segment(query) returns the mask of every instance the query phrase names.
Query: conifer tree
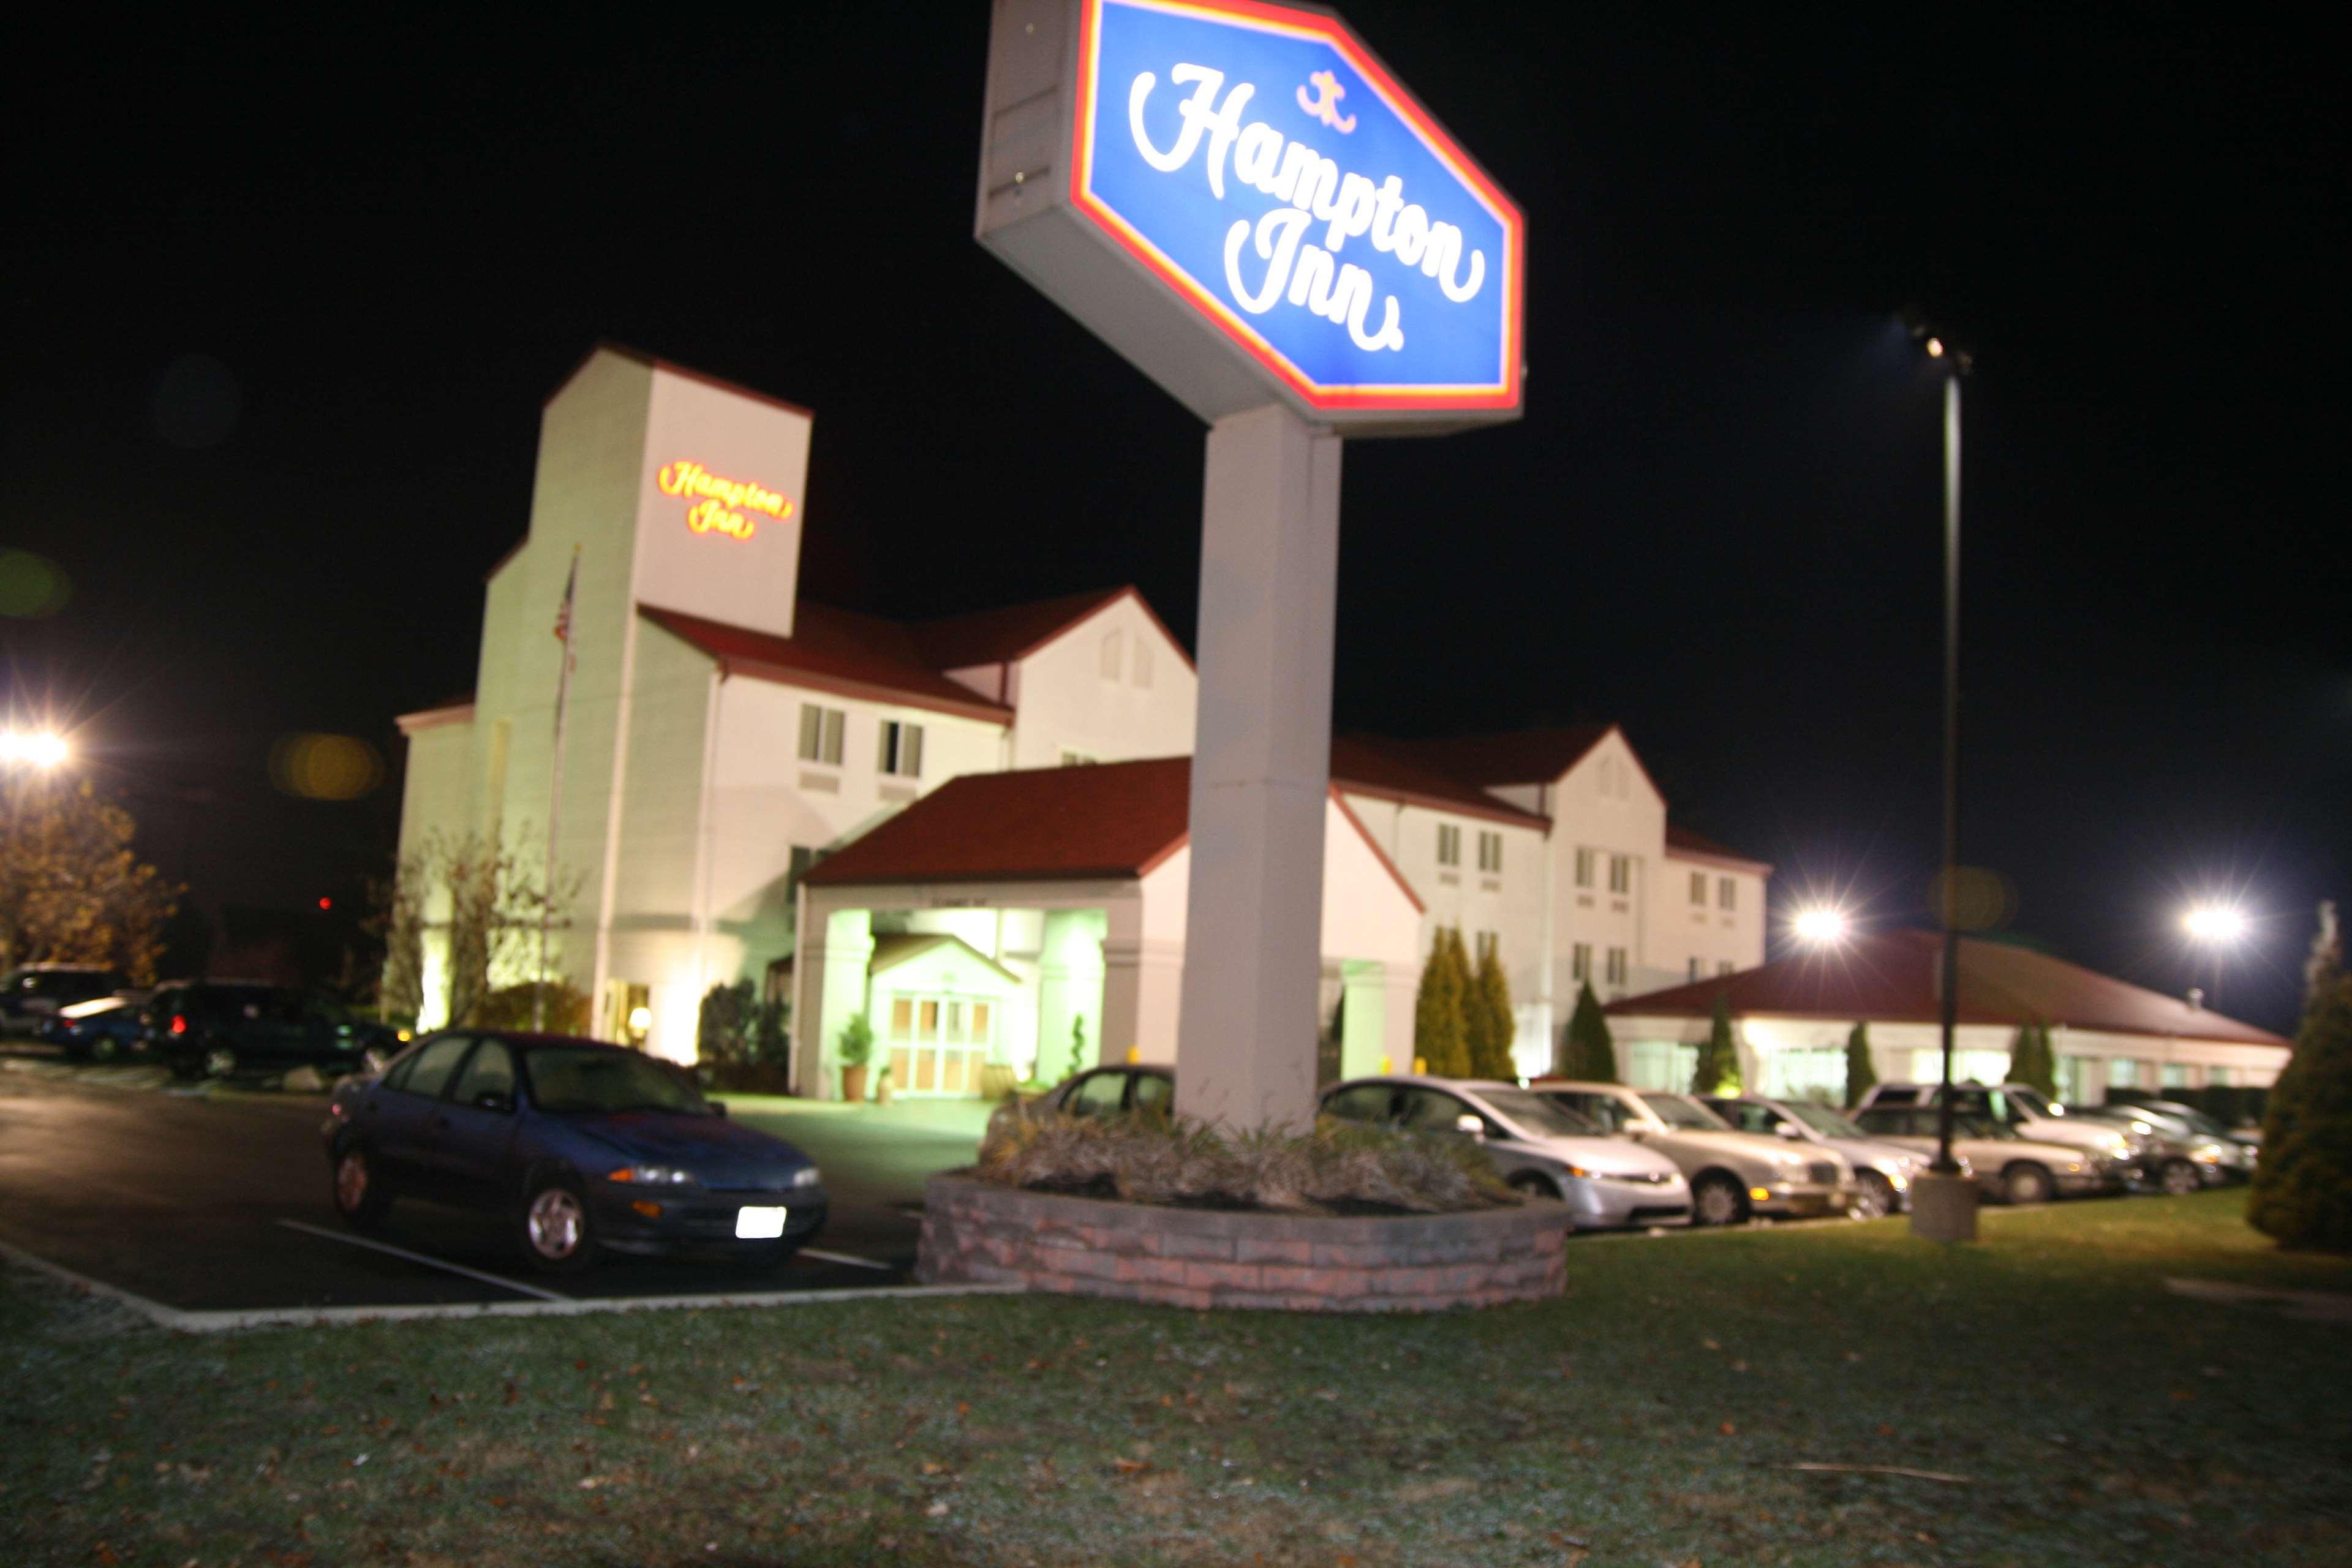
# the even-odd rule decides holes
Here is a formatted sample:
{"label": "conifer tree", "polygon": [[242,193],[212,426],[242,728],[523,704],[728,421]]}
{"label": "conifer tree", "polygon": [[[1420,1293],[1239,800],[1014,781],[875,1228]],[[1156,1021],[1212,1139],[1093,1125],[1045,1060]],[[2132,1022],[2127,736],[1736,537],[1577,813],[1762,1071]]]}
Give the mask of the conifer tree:
{"label": "conifer tree", "polygon": [[1490,946],[1478,958],[1471,988],[1467,1016],[1471,1076],[1508,1081],[1518,1077],[1512,1049],[1517,1026],[1507,981],[1496,949]]}
{"label": "conifer tree", "polygon": [[2030,1087],[2049,1100],[2057,1098],[2056,1068],[2048,1023],[2034,1017],[2020,1029],[2012,1053],[2007,1081]]}
{"label": "conifer tree", "polygon": [[1733,1034],[1727,993],[1718,993],[1715,1001],[1709,1037],[1700,1048],[1691,1091],[1699,1094],[1735,1094],[1740,1092],[1741,1079]]}
{"label": "conifer tree", "polygon": [[1857,1021],[1850,1033],[1845,1048],[1846,1087],[1845,1104],[1850,1109],[1859,1105],[1863,1098],[1877,1081],[1868,1037],[1866,1022]]}
{"label": "conifer tree", "polygon": [[1464,984],[1454,957],[1449,930],[1442,927],[1436,931],[1416,998],[1414,1052],[1428,1072],[1441,1076],[1462,1076],[1460,1068],[1466,1065],[1466,1050]]}
{"label": "conifer tree", "polygon": [[2250,1225],[2289,1247],[2352,1252],[2352,979],[2331,963],[2324,970],[2315,963],[2305,1014],[2290,1059],[2268,1094],[2259,1164],[2251,1187],[2248,1215]]}
{"label": "conifer tree", "polygon": [[1567,1030],[1562,1073],[1571,1080],[1612,1083],[1620,1081],[1612,1037],[1601,1004],[1588,980],[1581,988]]}

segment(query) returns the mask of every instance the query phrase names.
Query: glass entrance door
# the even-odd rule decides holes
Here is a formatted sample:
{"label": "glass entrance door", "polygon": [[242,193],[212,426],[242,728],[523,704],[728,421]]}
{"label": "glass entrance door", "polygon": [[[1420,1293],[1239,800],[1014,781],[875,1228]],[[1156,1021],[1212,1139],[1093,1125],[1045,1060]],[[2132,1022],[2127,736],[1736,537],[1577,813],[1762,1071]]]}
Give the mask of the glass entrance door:
{"label": "glass entrance door", "polygon": [[987,1061],[992,1045],[995,1008],[993,1002],[958,997],[893,993],[889,1001],[887,1038],[889,1065],[894,1093],[945,1097],[970,1097],[980,1093],[982,1066]]}

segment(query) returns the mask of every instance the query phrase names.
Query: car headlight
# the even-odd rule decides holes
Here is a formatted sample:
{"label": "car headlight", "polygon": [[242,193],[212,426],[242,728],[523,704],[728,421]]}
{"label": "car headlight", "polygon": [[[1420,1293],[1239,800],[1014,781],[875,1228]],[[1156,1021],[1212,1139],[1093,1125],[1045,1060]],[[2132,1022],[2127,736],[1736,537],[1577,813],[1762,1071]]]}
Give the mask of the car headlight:
{"label": "car headlight", "polygon": [[812,1164],[798,1169],[792,1173],[789,1182],[790,1186],[796,1188],[811,1187],[820,1184],[821,1173],[818,1167]]}
{"label": "car headlight", "polygon": [[2084,1169],[2080,1161],[2068,1163],[2067,1170],[2069,1173],[2078,1173]]}
{"label": "car headlight", "polygon": [[697,1177],[690,1172],[682,1168],[656,1165],[632,1165],[614,1170],[607,1173],[607,1180],[622,1184],[657,1186],[687,1186],[698,1184]]}
{"label": "car headlight", "polygon": [[1888,1175],[1888,1182],[1893,1190],[1899,1193],[1906,1191],[1910,1184],[1908,1175],[1906,1171],[1899,1169]]}

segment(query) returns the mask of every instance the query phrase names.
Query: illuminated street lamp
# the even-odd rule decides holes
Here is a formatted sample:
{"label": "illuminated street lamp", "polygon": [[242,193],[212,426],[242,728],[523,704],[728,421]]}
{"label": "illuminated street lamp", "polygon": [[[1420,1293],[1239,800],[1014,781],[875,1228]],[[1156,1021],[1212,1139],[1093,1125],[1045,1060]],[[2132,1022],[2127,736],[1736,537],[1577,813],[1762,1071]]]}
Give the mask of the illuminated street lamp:
{"label": "illuminated street lamp", "polygon": [[2212,982],[2204,997],[2205,1005],[2218,1009],[2220,982],[2225,954],[2247,934],[2251,923],[2242,910],[2230,904],[2206,904],[2190,907],[2182,916],[2182,928],[2191,942],[2211,951]]}
{"label": "illuminated street lamp", "polygon": [[1792,929],[1799,941],[1806,945],[1818,948],[1834,947],[1843,942],[1851,929],[1851,921],[1843,910],[1832,906],[1820,906],[1799,910],[1792,922]]}
{"label": "illuminated street lamp", "polygon": [[70,748],[63,736],[54,731],[22,731],[0,729],[0,765],[19,766],[39,771],[50,771],[63,765],[69,759]]}

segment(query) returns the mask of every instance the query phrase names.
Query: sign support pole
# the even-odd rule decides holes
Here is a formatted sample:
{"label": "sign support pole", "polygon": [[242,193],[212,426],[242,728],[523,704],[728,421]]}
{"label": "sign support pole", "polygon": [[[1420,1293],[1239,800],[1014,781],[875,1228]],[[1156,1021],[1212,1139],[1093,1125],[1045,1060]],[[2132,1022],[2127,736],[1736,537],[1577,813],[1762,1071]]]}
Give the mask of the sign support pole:
{"label": "sign support pole", "polygon": [[1316,1060],[1339,516],[1341,437],[1276,404],[1218,418],[1207,438],[1198,632],[1199,693],[1190,799],[1190,874],[1175,1107],[1179,1114],[1238,1128],[1311,1125],[1316,1105]]}

